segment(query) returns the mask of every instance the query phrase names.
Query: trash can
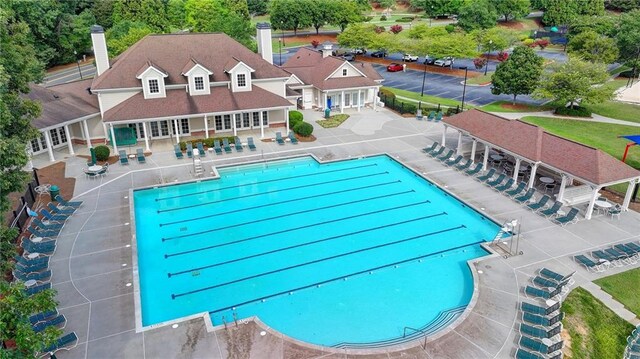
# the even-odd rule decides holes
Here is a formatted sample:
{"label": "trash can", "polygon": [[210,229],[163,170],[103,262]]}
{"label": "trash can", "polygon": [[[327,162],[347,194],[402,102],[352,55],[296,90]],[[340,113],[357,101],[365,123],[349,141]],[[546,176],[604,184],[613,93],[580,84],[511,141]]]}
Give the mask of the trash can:
{"label": "trash can", "polygon": [[51,201],[56,201],[56,196],[58,196],[60,192],[60,190],[58,186],[54,185],[53,184],[50,188],[49,192],[50,192]]}
{"label": "trash can", "polygon": [[328,119],[330,116],[330,112],[331,112],[330,108],[326,108],[324,112],[324,117]]}

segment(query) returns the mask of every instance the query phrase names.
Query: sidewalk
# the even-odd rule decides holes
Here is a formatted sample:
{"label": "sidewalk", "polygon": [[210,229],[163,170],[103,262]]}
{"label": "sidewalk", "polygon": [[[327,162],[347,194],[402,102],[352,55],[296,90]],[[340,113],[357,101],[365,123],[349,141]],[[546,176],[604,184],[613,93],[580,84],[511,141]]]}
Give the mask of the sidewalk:
{"label": "sidewalk", "polygon": [[640,127],[640,123],[638,123],[622,120],[615,119],[603,116],[596,114],[592,114],[592,118],[587,118],[564,116],[557,115],[552,112],[554,111],[537,111],[533,112],[515,112],[511,113],[505,112],[491,112],[492,114],[506,118],[511,119],[519,119],[526,116],[549,117],[561,119],[565,119],[589,122],[595,122],[629,126]]}
{"label": "sidewalk", "polygon": [[610,295],[604,291],[597,285],[592,282],[589,282],[582,285],[581,286],[599,300],[601,301],[610,309],[620,317],[627,321],[635,326],[640,326],[640,319],[637,318],[636,315],[624,307],[624,305],[616,300]]}

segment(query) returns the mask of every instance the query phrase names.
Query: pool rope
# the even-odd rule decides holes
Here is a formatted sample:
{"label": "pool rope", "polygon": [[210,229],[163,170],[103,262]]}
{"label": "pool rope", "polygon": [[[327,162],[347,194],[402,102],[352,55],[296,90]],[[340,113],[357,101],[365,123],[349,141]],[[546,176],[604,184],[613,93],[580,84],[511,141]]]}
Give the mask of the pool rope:
{"label": "pool rope", "polygon": [[432,218],[448,214],[445,211],[438,213],[424,216],[417,218],[389,224],[352,232],[348,233],[345,233],[308,242],[298,244],[252,255],[225,261],[181,271],[171,273],[167,273],[169,278],[179,275],[216,267],[249,259],[263,256],[284,251],[329,241],[348,236],[360,234],[372,231],[391,227],[409,223],[425,219]]}
{"label": "pool rope", "polygon": [[[459,225],[459,226],[410,237],[403,239],[378,245],[347,252],[302,263],[277,269],[230,281],[185,292],[176,294],[171,294],[172,299],[214,289],[249,280],[258,278],[293,269],[311,265],[351,255],[402,243],[414,240],[465,228],[465,225]],[[389,265],[384,265],[384,266],[371,269],[365,271],[357,272],[356,275],[369,271],[375,270],[389,266]],[[440,251],[442,253],[459,248],[469,246],[465,245],[446,250]],[[391,265],[395,265],[406,262],[406,260],[391,264]],[[341,276],[338,278],[344,278],[355,274]],[[416,256],[414,260],[420,259],[421,258]],[[480,243],[485,241],[480,241],[474,244]],[[437,254],[438,253],[434,253],[430,255]],[[290,290],[286,292],[293,291],[294,290]]]}

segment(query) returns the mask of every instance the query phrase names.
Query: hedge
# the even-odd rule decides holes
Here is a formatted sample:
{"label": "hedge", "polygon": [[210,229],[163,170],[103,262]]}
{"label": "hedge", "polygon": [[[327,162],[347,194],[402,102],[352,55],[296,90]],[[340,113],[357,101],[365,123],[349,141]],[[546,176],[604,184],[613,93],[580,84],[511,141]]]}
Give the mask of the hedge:
{"label": "hedge", "polygon": [[95,152],[96,160],[101,161],[107,161],[110,155],[110,148],[104,145],[100,145],[95,147]]}
{"label": "hedge", "polygon": [[290,127],[294,127],[298,123],[303,121],[303,115],[301,112],[297,111],[289,111],[289,121]]}
{"label": "hedge", "polygon": [[195,149],[198,142],[202,142],[204,147],[205,146],[211,149],[214,145],[214,141],[219,140],[222,144],[222,140],[225,138],[231,143],[235,143],[235,137],[233,136],[226,136],[222,137],[214,137],[202,139],[196,139],[185,141],[181,141],[179,144],[180,148],[182,151],[186,150],[187,143],[191,143]]}
{"label": "hedge", "polygon": [[293,126],[293,131],[297,134],[304,137],[307,137],[311,135],[313,131],[313,126],[309,123],[303,121]]}
{"label": "hedge", "polygon": [[557,108],[556,107],[555,113],[559,115],[573,116],[580,117],[590,117],[592,113],[587,109],[583,107],[577,106],[574,107],[574,108],[562,106]]}

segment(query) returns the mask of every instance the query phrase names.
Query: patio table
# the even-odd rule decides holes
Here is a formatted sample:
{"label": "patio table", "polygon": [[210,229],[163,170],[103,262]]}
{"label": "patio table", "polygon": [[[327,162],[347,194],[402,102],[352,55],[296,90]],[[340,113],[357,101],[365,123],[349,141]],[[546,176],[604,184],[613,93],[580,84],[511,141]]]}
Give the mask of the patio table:
{"label": "patio table", "polygon": [[38,243],[41,242],[43,238],[41,237],[35,237],[30,240],[34,243]]}
{"label": "patio table", "polygon": [[92,172],[96,172],[100,171],[103,167],[99,165],[88,166],[88,171]]}
{"label": "patio table", "polygon": [[37,281],[33,279],[31,279],[24,282],[25,287],[31,287],[35,285],[36,283],[37,285]]}
{"label": "patio table", "polygon": [[539,178],[540,182],[547,184],[551,184],[555,182],[556,181],[552,178],[548,177],[541,177]]}
{"label": "patio table", "polygon": [[40,253],[36,252],[32,252],[34,253],[29,253],[27,256],[28,259],[34,259],[39,257],[40,255]]}

